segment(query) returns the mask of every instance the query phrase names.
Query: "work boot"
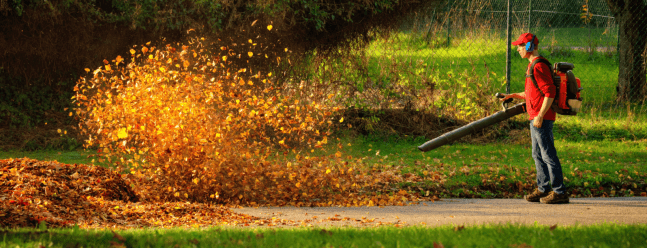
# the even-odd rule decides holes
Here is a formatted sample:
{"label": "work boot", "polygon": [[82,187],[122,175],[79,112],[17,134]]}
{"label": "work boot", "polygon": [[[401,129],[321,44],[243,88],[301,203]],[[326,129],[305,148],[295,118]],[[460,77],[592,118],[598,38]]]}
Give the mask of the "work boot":
{"label": "work boot", "polygon": [[552,191],[551,191],[549,195],[540,199],[540,201],[541,203],[550,204],[569,203],[569,198],[567,194],[559,194]]}
{"label": "work boot", "polygon": [[[543,196],[544,198],[550,194],[546,192],[542,192],[537,189],[534,189],[536,190],[532,193],[528,195],[525,195],[524,198],[526,200],[529,202],[540,202],[540,198],[541,200]],[[552,191],[551,192],[552,194]]]}

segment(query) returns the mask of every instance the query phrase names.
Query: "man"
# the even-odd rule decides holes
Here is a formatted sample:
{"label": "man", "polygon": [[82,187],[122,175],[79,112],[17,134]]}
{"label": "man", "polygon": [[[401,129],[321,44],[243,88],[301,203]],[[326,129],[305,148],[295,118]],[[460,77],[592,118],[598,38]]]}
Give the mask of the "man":
{"label": "man", "polygon": [[[556,153],[552,128],[557,114],[550,107],[556,95],[556,88],[553,82],[551,69],[549,64],[541,62],[535,63],[534,68],[530,68],[534,60],[543,59],[539,54],[537,47],[539,41],[537,37],[530,33],[524,33],[517,40],[511,44],[517,46],[517,50],[522,58],[527,58],[530,62],[526,73],[525,86],[525,91],[520,93],[508,94],[504,94],[502,101],[512,98],[523,99],[526,101],[526,108],[529,115],[532,146],[532,155],[535,162],[537,174],[537,184],[538,188],[532,193],[523,197],[530,202],[538,202],[550,204],[561,203],[568,203],[569,199],[563,181],[563,177],[561,165]],[[536,82],[536,85],[532,79],[533,75]]]}

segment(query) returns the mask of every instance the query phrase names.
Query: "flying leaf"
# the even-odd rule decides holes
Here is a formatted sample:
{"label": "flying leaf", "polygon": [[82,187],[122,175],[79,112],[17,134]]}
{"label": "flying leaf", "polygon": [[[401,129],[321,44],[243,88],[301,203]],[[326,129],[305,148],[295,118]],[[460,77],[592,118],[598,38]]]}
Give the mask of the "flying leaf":
{"label": "flying leaf", "polygon": [[118,130],[117,136],[119,139],[123,139],[128,137],[127,129],[126,128],[122,128]]}
{"label": "flying leaf", "polygon": [[272,25],[268,25],[267,28],[270,32],[271,31],[273,27]]}

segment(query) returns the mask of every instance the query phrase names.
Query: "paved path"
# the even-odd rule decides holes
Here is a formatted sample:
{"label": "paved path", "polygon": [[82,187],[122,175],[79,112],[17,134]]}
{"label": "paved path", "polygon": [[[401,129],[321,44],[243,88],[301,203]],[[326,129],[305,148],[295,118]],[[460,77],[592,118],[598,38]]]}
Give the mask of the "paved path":
{"label": "paved path", "polygon": [[291,207],[268,207],[235,209],[234,211],[254,216],[290,220],[298,224],[321,226],[376,226],[386,224],[409,225],[417,225],[424,224],[428,226],[449,225],[501,224],[513,223],[530,225],[536,223],[544,225],[569,225],[580,224],[587,225],[599,223],[623,223],[627,224],[642,223],[647,223],[647,197],[617,197],[613,198],[571,198],[569,204],[551,205],[536,203],[529,203],[522,199],[444,199],[434,202],[422,202],[418,205],[405,206],[373,207],[303,207],[299,208]]}

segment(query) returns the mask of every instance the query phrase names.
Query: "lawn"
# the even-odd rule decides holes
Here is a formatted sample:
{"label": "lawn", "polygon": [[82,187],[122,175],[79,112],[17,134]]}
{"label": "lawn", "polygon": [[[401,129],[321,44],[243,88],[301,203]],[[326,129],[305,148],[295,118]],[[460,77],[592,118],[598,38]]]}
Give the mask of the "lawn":
{"label": "lawn", "polygon": [[62,162],[68,164],[91,164],[92,159],[87,156],[95,154],[91,152],[87,152],[83,150],[77,150],[71,151],[67,150],[42,150],[30,151],[15,150],[11,151],[0,151],[0,159],[9,158],[24,158],[26,157],[39,160],[46,161],[57,161]]}
{"label": "lawn", "polygon": [[647,247],[647,225],[631,225],[603,224],[587,226],[545,226],[539,225],[525,226],[509,224],[507,225],[459,226],[444,226],[433,228],[418,226],[399,228],[387,227],[359,229],[355,228],[341,228],[247,229],[228,228],[186,229],[182,228],[164,229],[137,229],[117,231],[103,230],[84,230],[76,228],[58,229],[26,229],[0,230],[3,238],[0,242],[1,247],[476,247],[643,247]]}

